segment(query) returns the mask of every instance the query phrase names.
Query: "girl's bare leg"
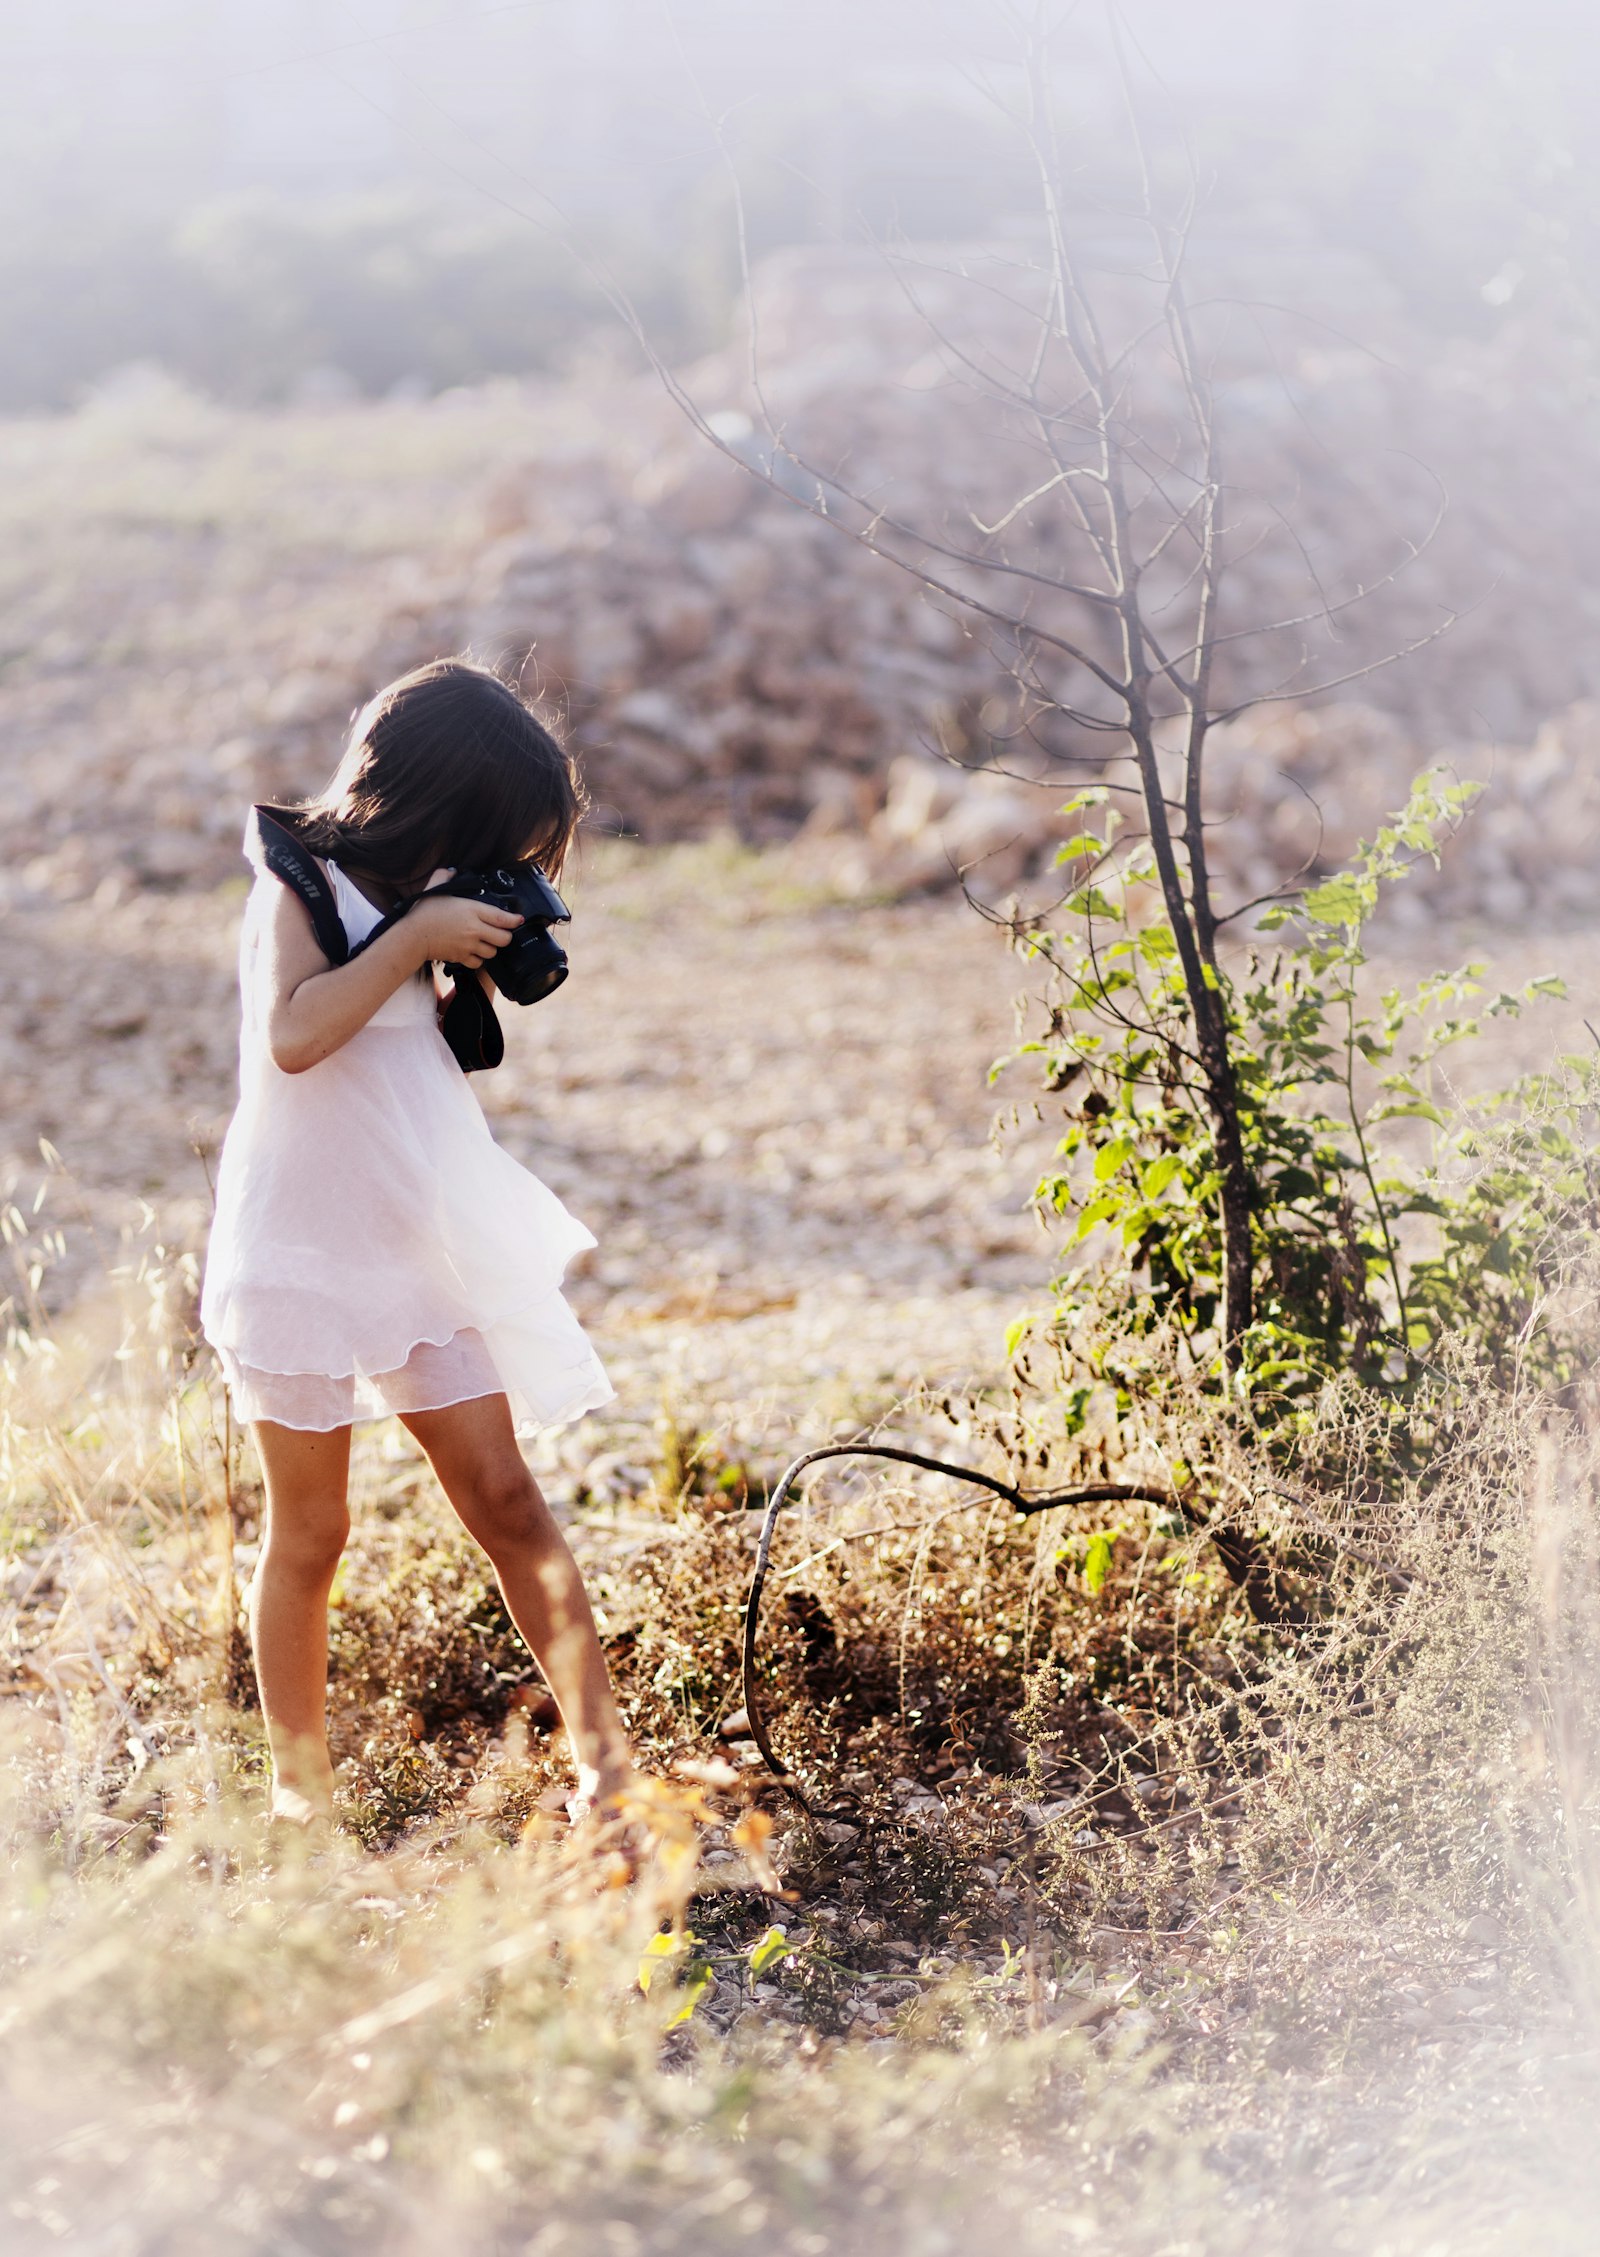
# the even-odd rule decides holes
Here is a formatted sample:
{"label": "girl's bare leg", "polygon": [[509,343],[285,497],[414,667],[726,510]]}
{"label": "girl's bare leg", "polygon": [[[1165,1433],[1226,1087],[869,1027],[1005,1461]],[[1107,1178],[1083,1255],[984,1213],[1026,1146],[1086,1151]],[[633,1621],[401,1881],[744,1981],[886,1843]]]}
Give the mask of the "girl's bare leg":
{"label": "girl's bare leg", "polygon": [[305,1822],[332,1810],[333,1775],[326,1734],[327,1604],[332,1581],[349,1533],[347,1494],[350,1447],[350,1427],[315,1433],[261,1421],[252,1428],[265,1476],[267,1504],[262,1545],[250,1590],[250,1621],[256,1672],[273,1764],[273,1815]]}
{"label": "girl's bare leg", "polygon": [[506,1397],[495,1394],[402,1419],[426,1453],[452,1506],[493,1564],[509,1612],[544,1673],[562,1713],[577,1764],[579,1795],[600,1802],[622,1791],[632,1776],[632,1755],[617,1710],[593,1615],[575,1560],[518,1448]]}

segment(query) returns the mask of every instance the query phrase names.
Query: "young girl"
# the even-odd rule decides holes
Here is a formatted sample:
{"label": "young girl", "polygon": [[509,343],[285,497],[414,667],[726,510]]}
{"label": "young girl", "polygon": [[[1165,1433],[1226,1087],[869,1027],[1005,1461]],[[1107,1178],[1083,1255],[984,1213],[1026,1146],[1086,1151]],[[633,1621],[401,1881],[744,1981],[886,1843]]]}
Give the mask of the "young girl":
{"label": "young girl", "polygon": [[[346,1498],[352,1420],[395,1413],[424,1449],[453,1508],[493,1562],[508,1609],[545,1673],[570,1735],[579,1779],[573,1810],[615,1804],[630,1777],[630,1757],[579,1571],[516,1444],[511,1400],[542,1426],[562,1425],[611,1397],[609,1382],[558,1288],[569,1258],[595,1241],[549,1190],[500,1150],[440,1029],[436,964],[487,968],[520,919],[484,903],[443,895],[417,902],[360,954],[335,966],[318,946],[306,904],[261,866],[242,932],[241,1099],[224,1146],[201,1311],[241,1420],[251,1424],[265,1474],[266,1520],[250,1598],[252,1642],[273,1767],[273,1814],[304,1822],[331,1809],[333,1779],[325,1726],[328,1592],[350,1529]],[[448,871],[530,858],[557,876],[581,807],[572,760],[510,688],[484,670],[450,659],[396,681],[361,713],[327,790],[291,819],[300,843],[322,862],[350,946]]]}

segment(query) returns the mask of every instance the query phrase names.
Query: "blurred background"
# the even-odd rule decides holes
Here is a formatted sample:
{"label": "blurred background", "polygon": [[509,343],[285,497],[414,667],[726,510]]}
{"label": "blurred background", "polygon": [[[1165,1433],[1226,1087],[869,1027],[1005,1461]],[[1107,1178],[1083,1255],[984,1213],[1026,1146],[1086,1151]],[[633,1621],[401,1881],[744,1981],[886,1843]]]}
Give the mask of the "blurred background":
{"label": "blurred background", "polygon": [[[743,178],[751,253],[897,230],[915,239],[981,233],[1034,208],[1024,165],[989,96],[1010,83],[1029,10],[990,0],[721,4],[716,0],[545,0],[510,6],[443,0],[168,0],[9,0],[0,15],[0,405],[61,410],[128,361],[151,360],[230,400],[282,400],[343,383],[374,397],[566,366],[605,324],[592,279],[570,252],[571,228],[633,294],[668,350],[706,349],[727,337],[739,283],[718,129]],[[1177,111],[1230,227],[1294,232],[1310,246],[1364,262],[1437,339],[1481,338],[1536,313],[1593,316],[1596,30],[1577,0],[1318,6],[1307,0],[1221,0],[1201,12],[1172,0],[1129,0],[1129,40]],[[1054,72],[1087,175],[1120,125],[1098,8],[1047,8]]]}

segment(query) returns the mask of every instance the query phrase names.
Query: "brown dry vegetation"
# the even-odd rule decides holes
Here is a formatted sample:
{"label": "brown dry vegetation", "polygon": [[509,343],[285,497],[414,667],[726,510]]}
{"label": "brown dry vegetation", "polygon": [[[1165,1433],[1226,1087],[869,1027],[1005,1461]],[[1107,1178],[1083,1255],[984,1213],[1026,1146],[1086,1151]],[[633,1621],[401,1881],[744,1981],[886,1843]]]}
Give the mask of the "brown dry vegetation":
{"label": "brown dry vegetation", "polygon": [[[734,1637],[751,1527],[715,1457],[666,1432],[638,1490],[585,1504],[574,1520],[627,1712],[662,1787],[657,1858],[631,1890],[564,1844],[537,1806],[566,1768],[536,1681],[480,1568],[394,1437],[370,1431],[360,1454],[358,1529],[334,1607],[334,1714],[347,1830],[329,1852],[284,1860],[260,1831],[261,1741],[242,1667],[236,1600],[255,1528],[255,1488],[208,1378],[184,1372],[183,1267],[147,1260],[94,1312],[16,1333],[6,1370],[10,2131],[3,2186],[16,2246],[320,2250],[463,2248],[830,2249],[1100,2248],[1515,2249],[1529,2217],[1552,2246],[1586,2190],[1563,2128],[1585,2101],[1592,1745],[1592,1445],[1461,1381],[1444,1484],[1360,1509],[1359,1534],[1409,1588],[1350,1565],[1312,1638],[1287,1643],[1249,1624],[1203,1552],[1160,1525],[1126,1520],[1103,1587],[1085,1589],[1082,1516],[1019,1525],[929,1484],[830,1483],[782,1536],[762,1684],[777,1736],[826,1805],[815,1819],[792,1809],[717,1731],[736,1696]],[[897,1421],[987,1463],[1010,1456],[1008,1404],[994,1395]],[[680,1917],[696,1939],[641,1995],[636,1978],[652,1931]],[[1027,1439],[1045,1480],[1073,1457],[1042,1416]],[[788,1955],[750,1964],[775,1925]]]}
{"label": "brown dry vegetation", "polygon": [[[14,989],[3,1110],[14,1321],[0,1385],[7,1800],[5,2246],[138,2252],[577,2251],[1393,2250],[1582,2247],[1590,2165],[1566,2138],[1591,2101],[1595,1482],[1588,1428],[1454,1379],[1451,1467],[1430,1495],[1323,1502],[1404,1587],[1348,1559],[1313,1637],[1290,1644],[1250,1623],[1202,1547],[1147,1516],[1057,1513],[1024,1523],[934,1479],[858,1469],[819,1482],[780,1532],[762,1672],[774,1733],[826,1808],[808,1817],[766,1784],[737,1728],[736,1638],[758,1497],[795,1449],[872,1421],[1044,1486],[1083,1470],[1046,1387],[1014,1394],[1000,1341],[1049,1266],[1024,1200],[1043,1131],[1027,1117],[992,1147],[984,1067],[1009,1038],[1013,969],[992,934],[957,905],[840,900],[823,854],[595,845],[576,888],[575,979],[513,1030],[513,1063],[486,1093],[498,1134],[595,1224],[602,1247],[574,1289],[619,1382],[619,1404],[536,1453],[592,1579],[623,1701],[662,1791],[659,1856],[630,1890],[556,1836],[537,1808],[566,1765],[533,1669],[402,1434],[372,1428],[358,1449],[356,1533],[335,1605],[333,1714],[347,1831],[319,1857],[275,1853],[258,1828],[261,1748],[238,1621],[258,1488],[191,1325],[208,1145],[228,1108],[237,881],[224,874],[244,781],[224,751],[294,676],[336,675],[273,789],[313,780],[331,704],[389,659],[394,558],[471,544],[475,488],[527,403],[496,394],[449,410],[214,420],[191,435],[192,477],[94,422],[5,432],[17,659],[0,686],[17,838],[4,912]],[[192,744],[185,863],[139,870],[141,746]],[[698,1940],[641,1992],[641,1953],[678,1917]],[[1593,936],[1562,937],[1577,1021]],[[1538,939],[1514,939],[1508,976],[1549,968]],[[789,1955],[752,1969],[751,1948],[776,1924]],[[1113,1539],[1103,1585],[1083,1573],[1092,1535]]]}

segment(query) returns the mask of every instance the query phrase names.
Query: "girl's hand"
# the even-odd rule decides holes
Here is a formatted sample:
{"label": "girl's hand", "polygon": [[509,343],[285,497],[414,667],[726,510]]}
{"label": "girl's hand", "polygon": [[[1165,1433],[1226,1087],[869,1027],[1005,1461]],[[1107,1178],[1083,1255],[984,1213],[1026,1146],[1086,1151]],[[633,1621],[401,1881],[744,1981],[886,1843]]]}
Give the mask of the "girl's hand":
{"label": "girl's hand", "polygon": [[422,899],[396,928],[410,937],[418,966],[433,960],[477,968],[499,951],[524,920],[517,914],[462,897],[443,895]]}
{"label": "girl's hand", "polygon": [[268,1047],[274,1063],[284,1073],[299,1074],[332,1055],[366,1025],[381,1005],[429,962],[448,962],[476,968],[502,948],[523,918],[466,898],[438,896],[423,901],[357,956],[337,967],[331,966],[317,943],[306,906],[288,887],[275,887],[267,945],[269,953]]}

